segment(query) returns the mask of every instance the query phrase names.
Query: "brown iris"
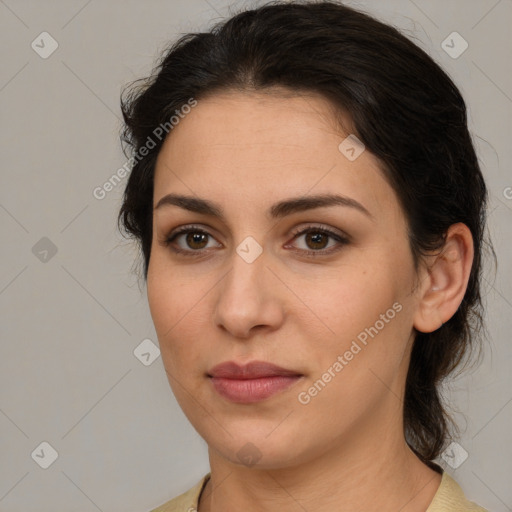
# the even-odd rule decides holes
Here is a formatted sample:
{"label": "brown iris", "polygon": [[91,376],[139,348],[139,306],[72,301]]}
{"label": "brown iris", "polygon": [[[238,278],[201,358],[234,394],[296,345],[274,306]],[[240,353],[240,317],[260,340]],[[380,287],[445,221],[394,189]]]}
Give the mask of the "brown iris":
{"label": "brown iris", "polygon": [[[192,248],[196,249],[200,249],[204,248],[207,244],[207,239],[208,235],[204,233],[196,232],[189,232],[186,237],[186,243]],[[193,244],[204,244],[199,247]]]}
{"label": "brown iris", "polygon": [[325,248],[326,244],[322,242],[327,242],[328,238],[326,234],[318,232],[310,232],[306,234],[306,242],[309,247],[310,245],[310,241],[312,244],[312,248],[317,249],[321,249]]}

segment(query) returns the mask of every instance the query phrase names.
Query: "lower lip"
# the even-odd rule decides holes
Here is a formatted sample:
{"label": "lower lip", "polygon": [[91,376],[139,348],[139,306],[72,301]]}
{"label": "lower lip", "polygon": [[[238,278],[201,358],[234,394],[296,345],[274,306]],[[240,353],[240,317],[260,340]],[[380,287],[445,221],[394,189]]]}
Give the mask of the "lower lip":
{"label": "lower lip", "polygon": [[232,379],[216,377],[211,377],[212,384],[217,392],[225,398],[233,402],[240,403],[254,403],[264,400],[277,393],[286,389],[299,380],[302,376],[273,376],[251,379]]}

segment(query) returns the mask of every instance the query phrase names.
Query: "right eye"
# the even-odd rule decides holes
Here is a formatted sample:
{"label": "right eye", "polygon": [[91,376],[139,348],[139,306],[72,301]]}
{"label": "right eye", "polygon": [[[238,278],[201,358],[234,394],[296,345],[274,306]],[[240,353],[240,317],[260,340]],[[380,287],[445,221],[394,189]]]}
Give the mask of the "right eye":
{"label": "right eye", "polygon": [[[213,240],[213,236],[207,232],[194,226],[185,226],[167,236],[162,245],[169,247],[173,252],[189,256],[198,256],[206,250],[215,246],[208,247],[208,236]],[[176,242],[178,246],[175,246]]]}

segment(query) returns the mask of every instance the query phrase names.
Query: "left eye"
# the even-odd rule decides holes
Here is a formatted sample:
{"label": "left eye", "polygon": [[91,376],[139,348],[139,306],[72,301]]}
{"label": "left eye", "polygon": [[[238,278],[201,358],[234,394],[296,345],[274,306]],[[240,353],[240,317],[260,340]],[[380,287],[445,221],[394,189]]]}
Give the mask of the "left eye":
{"label": "left eye", "polygon": [[[294,241],[303,237],[306,246],[302,248],[299,247],[299,252],[314,256],[333,252],[333,247],[345,245],[349,242],[348,238],[325,228],[317,227],[309,227],[294,234],[293,239]],[[210,249],[216,245],[209,245],[208,237],[214,240],[212,235],[205,231],[196,228],[184,227],[183,229],[170,235],[163,243],[164,246],[170,246],[174,252],[192,256],[199,255],[207,249]],[[177,247],[172,244],[180,240],[184,241],[185,247],[177,242]],[[217,243],[216,248],[222,245]],[[329,246],[329,239],[332,243]],[[288,243],[285,247],[289,247]]]}
{"label": "left eye", "polygon": [[[305,248],[300,250],[312,255],[334,252],[331,249],[337,245],[344,245],[349,242],[348,238],[327,229],[318,227],[309,227],[297,233],[296,233],[293,240],[304,237]],[[333,243],[329,247],[328,243],[330,238]]]}

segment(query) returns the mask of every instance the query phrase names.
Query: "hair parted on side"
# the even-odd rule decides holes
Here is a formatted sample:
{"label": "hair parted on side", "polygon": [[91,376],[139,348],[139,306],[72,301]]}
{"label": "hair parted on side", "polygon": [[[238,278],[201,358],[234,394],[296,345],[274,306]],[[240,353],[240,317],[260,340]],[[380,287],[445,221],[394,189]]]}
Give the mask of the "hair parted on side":
{"label": "hair parted on side", "polygon": [[[152,239],[153,183],[156,159],[165,137],[155,140],[154,131],[193,98],[197,101],[221,91],[265,91],[277,87],[297,93],[315,93],[328,99],[336,110],[349,116],[353,132],[380,161],[385,175],[398,197],[408,224],[410,247],[417,267],[423,255],[441,249],[448,226],[461,221],[469,227],[474,241],[474,260],[465,296],[457,312],[441,327],[433,333],[416,332],[406,384],[404,404],[404,428],[408,444],[428,466],[444,449],[454,425],[446,411],[439,389],[441,383],[476,346],[483,328],[481,291],[480,287],[487,201],[487,191],[467,125],[466,105],[454,82],[427,54],[396,29],[352,8],[333,1],[313,2],[270,2],[258,8],[243,11],[217,24],[209,31],[184,35],[167,49],[150,77],[136,81],[122,92],[121,107],[125,123],[121,139],[137,157],[133,161],[118,219],[123,231],[138,242],[143,259],[145,280],[148,272]],[[138,153],[150,137],[156,143],[141,157]]]}

